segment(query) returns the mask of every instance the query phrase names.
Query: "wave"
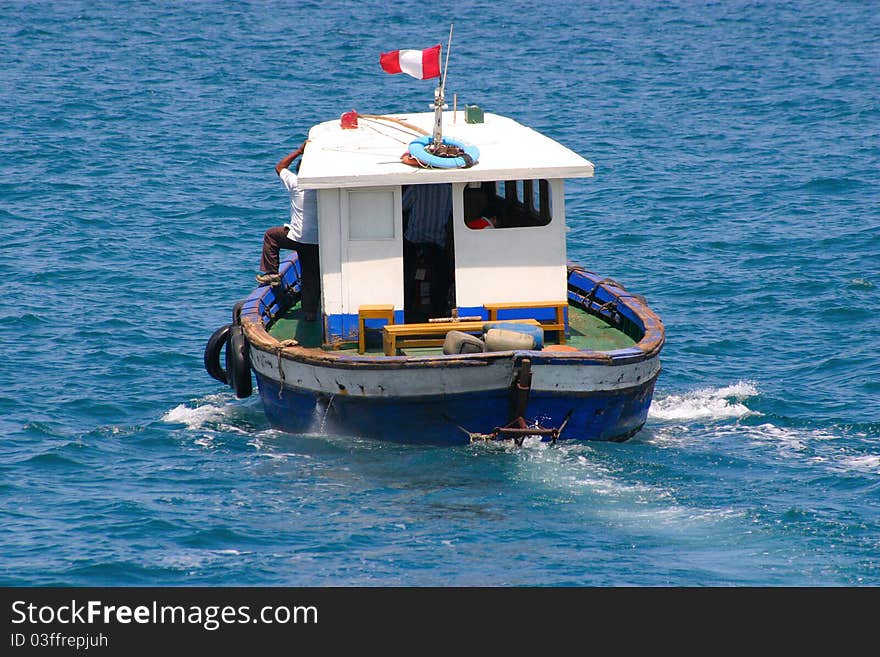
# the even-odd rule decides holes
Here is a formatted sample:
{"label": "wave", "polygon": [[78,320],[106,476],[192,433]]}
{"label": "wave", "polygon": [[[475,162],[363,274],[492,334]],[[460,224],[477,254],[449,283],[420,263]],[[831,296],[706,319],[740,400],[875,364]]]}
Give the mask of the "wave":
{"label": "wave", "polygon": [[160,418],[162,422],[185,425],[188,430],[195,431],[207,429],[209,430],[232,431],[240,433],[250,433],[249,427],[242,425],[242,415],[243,409],[240,405],[233,403],[223,394],[216,394],[207,396],[194,402],[196,406],[181,404],[169,410]]}
{"label": "wave", "polygon": [[800,190],[815,191],[831,193],[847,191],[867,185],[864,181],[856,179],[843,177],[817,177],[800,186]]}
{"label": "wave", "polygon": [[31,466],[50,467],[72,467],[76,468],[85,467],[83,463],[79,461],[62,455],[52,451],[34,455],[23,462]]}
{"label": "wave", "polygon": [[778,459],[787,460],[799,467],[807,464],[816,471],[851,475],[880,475],[880,458],[874,441],[857,432],[853,433],[838,426],[825,428],[819,427],[788,427],[765,423],[753,426],[739,424],[728,427],[717,427],[713,432],[715,438],[733,437],[738,443],[761,449],[770,448]]}
{"label": "wave", "polygon": [[867,290],[875,288],[874,283],[867,279],[859,277],[860,278],[854,278],[848,281],[849,287],[855,289],[863,289]]}
{"label": "wave", "polygon": [[880,455],[866,454],[846,454],[835,464],[840,471],[845,472],[850,472],[873,473],[880,474]]}
{"label": "wave", "polygon": [[[880,455],[871,434],[872,425],[790,426],[767,421],[739,422],[740,418],[764,415],[749,409],[740,403],[730,403],[724,393],[729,391],[728,387],[713,391],[701,391],[678,397],[667,398],[672,409],[662,419],[736,418],[735,422],[717,424],[710,427],[690,427],[685,424],[667,423],[646,429],[643,440],[656,445],[670,445],[714,452],[722,445],[725,454],[737,453],[741,458],[758,463],[786,463],[792,467],[812,469],[816,472],[852,475],[880,475]],[[751,384],[738,384],[734,388],[744,385],[739,394],[744,394]],[[697,398],[698,402],[680,401],[690,396]],[[776,422],[785,418],[775,418]]]}
{"label": "wave", "polygon": [[670,395],[664,398],[654,399],[649,411],[649,418],[663,420],[679,420],[743,418],[749,416],[762,414],[749,408],[741,402],[760,394],[754,382],[741,382],[719,388],[703,388],[680,395]]}
{"label": "wave", "polygon": [[739,424],[726,427],[718,427],[713,430],[713,435],[717,438],[728,436],[735,437],[741,442],[746,442],[757,445],[762,444],[773,445],[778,451],[785,451],[789,453],[804,452],[809,448],[816,449],[819,444],[825,441],[832,441],[841,436],[830,430],[818,428],[777,426],[769,421],[761,424],[751,425]]}

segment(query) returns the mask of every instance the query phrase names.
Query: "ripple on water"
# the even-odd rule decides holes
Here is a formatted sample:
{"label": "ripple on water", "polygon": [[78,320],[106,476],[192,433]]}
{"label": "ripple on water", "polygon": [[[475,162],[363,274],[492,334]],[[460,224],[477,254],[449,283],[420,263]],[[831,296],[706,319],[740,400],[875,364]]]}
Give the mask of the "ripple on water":
{"label": "ripple on water", "polygon": [[203,3],[127,3],[87,12],[78,4],[16,4],[16,23],[4,30],[4,95],[0,168],[3,361],[0,424],[5,518],[2,583],[28,585],[340,584],[793,585],[878,584],[880,434],[876,307],[880,149],[865,127],[877,124],[875,8],[869,3],[750,3],[733,14],[726,3],[635,3],[628,8],[561,0],[550,13],[518,12],[498,3],[480,3],[480,20],[457,23],[448,88],[459,100],[533,125],[596,164],[595,178],[566,181],[567,257],[648,297],[668,328],[661,374],[646,426],[627,444],[539,443],[424,448],[344,436],[293,435],[271,430],[257,396],[242,401],[203,372],[202,349],[214,328],[229,321],[232,305],[251,291],[264,229],[286,220],[286,200],[273,165],[307,136],[308,127],[351,109],[372,114],[428,107],[433,84],[382,74],[374,59],[399,37],[448,21],[449,8],[401,1],[391,12],[375,3],[349,3],[343,11],[322,11],[320,2],[294,3],[280,13],[261,3],[218,13]]}

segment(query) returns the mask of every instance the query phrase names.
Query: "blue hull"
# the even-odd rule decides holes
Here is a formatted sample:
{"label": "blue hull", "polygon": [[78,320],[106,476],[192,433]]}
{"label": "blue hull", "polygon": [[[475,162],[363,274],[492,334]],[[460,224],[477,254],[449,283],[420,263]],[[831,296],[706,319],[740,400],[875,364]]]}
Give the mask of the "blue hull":
{"label": "blue hull", "polygon": [[[241,398],[251,394],[250,372],[254,373],[266,417],[274,428],[291,433],[358,436],[396,442],[446,445],[467,444],[473,434],[491,434],[521,413],[529,427],[557,430],[567,421],[559,439],[623,441],[634,435],[646,421],[660,367],[659,354],[664,342],[663,324],[642,299],[615,283],[573,265],[569,267],[568,304],[585,310],[638,341],[634,346],[602,352],[588,351],[539,350],[478,354],[448,357],[368,356],[295,344],[283,344],[269,334],[268,327],[299,299],[298,264],[294,253],[280,269],[286,286],[281,294],[268,286],[259,288],[237,305],[230,331],[238,330],[246,339],[249,349],[232,350],[233,358],[224,372],[219,361],[221,340],[212,336],[205,354],[206,367],[211,375],[230,384]],[[511,393],[512,376],[522,376],[527,358],[538,385],[529,377],[527,399]],[[242,369],[247,382],[226,375]],[[469,309],[486,319],[482,309]],[[515,396],[519,411],[513,408]]]}
{"label": "blue hull", "polygon": [[[510,393],[506,390],[470,394],[400,399],[377,399],[338,394],[330,395],[285,387],[280,396],[277,381],[257,375],[260,396],[269,422],[278,429],[292,433],[317,433],[366,437],[404,443],[451,445],[468,443],[470,439],[462,428],[470,432],[487,433],[509,422]],[[529,399],[527,420],[532,427],[536,421],[548,429],[560,426],[569,411],[574,411],[560,439],[624,441],[638,431],[646,421],[656,379],[655,377],[636,387],[623,390],[563,395],[533,391]]]}

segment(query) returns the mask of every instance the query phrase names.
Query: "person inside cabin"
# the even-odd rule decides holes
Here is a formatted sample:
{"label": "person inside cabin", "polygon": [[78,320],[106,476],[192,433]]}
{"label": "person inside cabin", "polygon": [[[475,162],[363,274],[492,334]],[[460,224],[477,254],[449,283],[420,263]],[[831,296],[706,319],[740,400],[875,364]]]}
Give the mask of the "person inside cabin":
{"label": "person inside cabin", "polygon": [[317,317],[320,295],[320,282],[318,240],[317,200],[315,190],[302,190],[298,184],[298,173],[301,160],[296,163],[295,172],[290,169],[292,163],[303,155],[308,139],[301,146],[281,159],[275,166],[275,170],[288,192],[290,199],[290,219],[288,223],[270,228],[264,234],[261,257],[261,272],[255,276],[259,285],[280,285],[279,265],[280,249],[296,250],[302,273],[301,286],[302,309],[306,321],[314,321]]}
{"label": "person inside cabin", "polygon": [[482,187],[466,187],[464,194],[464,210],[465,222],[468,228],[475,230],[497,227],[500,209],[497,204],[492,202],[486,189]]}
{"label": "person inside cabin", "polygon": [[404,234],[405,294],[409,300],[414,298],[412,291],[427,283],[430,287],[430,301],[426,317],[440,317],[448,314],[448,292],[452,283],[451,251],[448,247],[449,229],[452,213],[452,185],[448,183],[411,185],[405,188],[402,198],[402,210],[409,215]]}

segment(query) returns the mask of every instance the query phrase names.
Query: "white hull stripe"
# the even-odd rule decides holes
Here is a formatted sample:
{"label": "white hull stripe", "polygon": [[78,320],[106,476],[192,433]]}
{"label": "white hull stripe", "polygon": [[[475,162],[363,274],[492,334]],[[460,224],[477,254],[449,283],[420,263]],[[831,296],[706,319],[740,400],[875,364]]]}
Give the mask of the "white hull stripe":
{"label": "white hull stripe", "polygon": [[[396,369],[357,369],[322,366],[279,357],[274,354],[251,348],[251,362],[254,372],[290,387],[328,394],[345,394],[381,398],[398,398],[470,393],[508,389],[514,376],[514,364],[512,359],[495,360],[484,366],[462,367],[448,367],[437,366],[415,367],[409,366]],[[646,360],[623,365],[545,364],[532,364],[532,391],[579,394],[620,390],[636,387],[657,375],[660,370],[659,356]]]}

